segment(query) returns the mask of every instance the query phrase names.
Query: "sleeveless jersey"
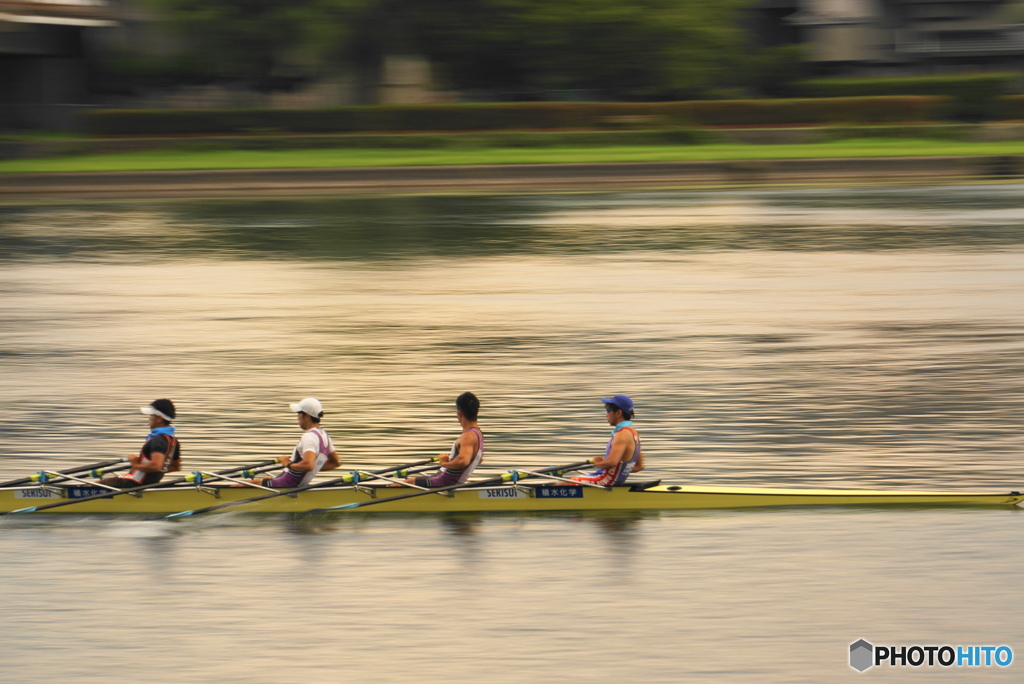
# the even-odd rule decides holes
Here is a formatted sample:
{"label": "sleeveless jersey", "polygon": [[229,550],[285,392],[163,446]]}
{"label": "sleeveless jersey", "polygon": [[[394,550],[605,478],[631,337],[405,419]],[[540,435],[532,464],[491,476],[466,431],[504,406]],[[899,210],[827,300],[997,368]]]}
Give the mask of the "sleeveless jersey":
{"label": "sleeveless jersey", "polygon": [[157,473],[146,472],[133,467],[122,479],[131,480],[139,485],[156,483],[161,480],[180,450],[180,446],[176,438],[172,435],[161,433],[147,438],[139,452],[141,458],[145,463],[152,459],[148,456],[153,452],[155,445],[153,441],[163,436],[167,443],[162,471]]}
{"label": "sleeveless jersey", "polygon": [[623,484],[630,474],[638,461],[642,446],[639,434],[630,425],[624,425],[614,430],[606,447],[605,458],[610,454],[614,435],[621,430],[629,431],[633,436],[635,441],[633,453],[628,460],[622,460],[617,464],[609,468],[599,468],[593,472],[573,479],[606,486]]}
{"label": "sleeveless jersey", "polygon": [[[446,475],[445,480],[452,480],[457,478],[457,482],[452,482],[452,484],[462,484],[466,482],[474,470],[481,462],[484,452],[484,438],[481,431],[475,427],[468,430],[476,432],[478,439],[478,448],[476,453],[473,457],[468,466],[462,469],[454,469],[441,466],[440,472]],[[458,455],[458,439],[453,444],[448,458],[453,459]]]}
{"label": "sleeveless jersey", "polygon": [[301,486],[309,483],[322,468],[327,461],[329,455],[333,448],[329,435],[321,428],[310,428],[300,440],[293,453],[291,463],[302,462],[304,453],[302,447],[305,437],[311,433],[316,436],[319,444],[313,470],[306,472],[295,471],[290,468],[286,467],[285,472],[290,475],[292,480],[299,479],[298,483],[290,486]]}

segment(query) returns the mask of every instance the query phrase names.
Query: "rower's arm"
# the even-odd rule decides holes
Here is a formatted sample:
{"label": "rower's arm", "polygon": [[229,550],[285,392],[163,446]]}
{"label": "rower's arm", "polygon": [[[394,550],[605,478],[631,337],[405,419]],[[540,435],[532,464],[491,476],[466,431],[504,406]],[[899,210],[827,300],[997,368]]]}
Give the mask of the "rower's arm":
{"label": "rower's arm", "polygon": [[134,455],[129,458],[130,463],[133,468],[142,472],[151,473],[163,472],[163,465],[166,458],[166,454],[161,452],[154,452],[150,454],[148,461],[144,461],[140,455]]}
{"label": "rower's arm", "polygon": [[295,472],[307,472],[311,471],[315,468],[316,452],[309,450],[304,452],[301,460],[293,463],[288,463],[288,467]]}
{"label": "rower's arm", "polygon": [[458,452],[454,459],[450,459],[448,454],[441,454],[440,465],[444,467],[448,467],[454,470],[460,470],[468,467],[471,462],[473,457],[477,450],[477,444],[478,440],[474,432],[466,432],[458,439]]}
{"label": "rower's arm", "polygon": [[606,457],[596,457],[591,461],[599,467],[604,468],[613,467],[625,459],[633,446],[633,441],[629,432],[624,430],[621,430],[614,435],[609,453]]}
{"label": "rower's arm", "polygon": [[642,471],[645,468],[644,455],[642,447],[637,460],[632,471],[634,473]]}
{"label": "rower's arm", "polygon": [[328,458],[326,462],[322,468],[323,471],[332,470],[337,468],[341,466],[340,458],[336,450],[332,450],[328,456]]}

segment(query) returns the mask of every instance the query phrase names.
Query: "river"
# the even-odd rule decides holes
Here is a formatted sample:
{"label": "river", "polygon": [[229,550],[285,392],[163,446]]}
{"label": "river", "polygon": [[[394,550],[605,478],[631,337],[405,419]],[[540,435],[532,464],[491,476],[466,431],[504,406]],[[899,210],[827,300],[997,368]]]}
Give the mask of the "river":
{"label": "river", "polygon": [[[634,397],[651,479],[702,484],[1009,491],[1024,486],[1024,296],[1024,202],[1018,185],[343,199],[270,199],[31,205],[0,208],[0,479],[128,454],[147,432],[140,407],[161,396],[174,399],[187,470],[253,462],[289,452],[300,434],[287,404],[316,395],[345,466],[383,466],[444,452],[458,433],[453,398],[468,389],[480,396],[489,470],[573,462],[602,452],[608,433],[600,398],[623,392]],[[170,524],[88,516],[0,519],[0,681],[276,682],[683,681],[823,682],[869,676],[882,681],[1017,681],[1020,667],[878,667],[861,676],[847,664],[850,643],[1007,645],[1024,657],[1024,629],[1011,608],[1023,597],[1020,511],[825,508],[612,515],[284,517],[220,514]]]}

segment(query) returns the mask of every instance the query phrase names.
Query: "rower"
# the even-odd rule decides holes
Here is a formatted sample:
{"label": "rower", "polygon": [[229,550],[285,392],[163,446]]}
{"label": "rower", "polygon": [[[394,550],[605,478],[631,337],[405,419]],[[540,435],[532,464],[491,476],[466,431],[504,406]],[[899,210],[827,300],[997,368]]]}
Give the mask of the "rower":
{"label": "rower", "polygon": [[406,479],[406,483],[422,487],[443,487],[465,483],[482,460],[484,451],[484,438],[478,426],[478,417],[480,405],[479,399],[471,392],[464,392],[456,398],[457,419],[463,430],[459,437],[454,443],[449,453],[439,453],[440,471],[433,475],[424,475]]}
{"label": "rower", "polygon": [[329,435],[319,425],[323,415],[322,404],[315,398],[309,397],[295,404],[290,404],[291,410],[297,414],[298,425],[305,432],[292,454],[280,457],[279,461],[286,468],[283,473],[273,478],[262,478],[249,482],[267,487],[292,488],[308,484],[319,471],[335,469],[340,466],[340,460]]}
{"label": "rower", "polygon": [[175,436],[175,429],[172,423],[176,417],[175,405],[169,399],[159,399],[140,409],[142,413],[149,416],[148,420],[150,431],[140,451],[128,457],[132,468],[125,476],[113,476],[101,479],[100,484],[121,488],[128,488],[159,483],[166,472],[173,472],[181,469],[180,444]]}
{"label": "rower", "polygon": [[620,394],[610,398],[601,398],[605,406],[607,421],[613,428],[604,457],[596,457],[591,461],[599,468],[593,472],[571,478],[575,482],[594,484],[604,486],[623,484],[631,472],[640,472],[645,468],[640,437],[632,426],[634,407],[632,400],[626,395]]}

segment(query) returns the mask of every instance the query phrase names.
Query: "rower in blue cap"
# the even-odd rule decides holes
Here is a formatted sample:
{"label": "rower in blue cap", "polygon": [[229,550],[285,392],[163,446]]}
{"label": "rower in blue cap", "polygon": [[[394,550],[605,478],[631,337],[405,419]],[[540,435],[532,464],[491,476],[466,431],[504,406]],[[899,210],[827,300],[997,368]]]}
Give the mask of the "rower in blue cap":
{"label": "rower in blue cap", "polygon": [[613,397],[600,399],[604,402],[608,423],[614,427],[606,449],[605,456],[592,459],[598,470],[571,478],[573,481],[590,483],[604,486],[622,484],[632,472],[638,472],[644,469],[643,451],[640,437],[632,426],[634,407],[632,400],[623,393]]}

